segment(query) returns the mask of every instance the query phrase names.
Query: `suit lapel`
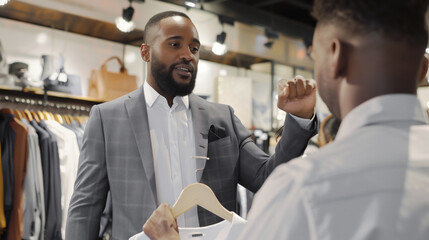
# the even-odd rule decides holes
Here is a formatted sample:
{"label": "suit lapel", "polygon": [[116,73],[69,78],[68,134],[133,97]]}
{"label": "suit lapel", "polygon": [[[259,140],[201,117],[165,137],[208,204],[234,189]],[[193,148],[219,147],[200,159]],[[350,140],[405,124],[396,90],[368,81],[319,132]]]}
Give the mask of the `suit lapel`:
{"label": "suit lapel", "polygon": [[139,152],[143,165],[144,170],[151,187],[155,201],[157,204],[157,199],[153,157],[151,141],[149,129],[148,117],[147,113],[146,104],[143,92],[143,86],[136,91],[128,95],[128,99],[125,100],[125,105],[129,119],[130,125],[133,130]]}
{"label": "suit lapel", "polygon": [[190,94],[190,105],[192,113],[192,117],[194,130],[195,141],[196,147],[195,151],[196,155],[195,157],[197,172],[196,170],[197,182],[200,182],[202,175],[204,169],[206,164],[207,158],[206,160],[207,155],[208,143],[209,119],[209,114],[205,106],[205,102],[194,94]]}

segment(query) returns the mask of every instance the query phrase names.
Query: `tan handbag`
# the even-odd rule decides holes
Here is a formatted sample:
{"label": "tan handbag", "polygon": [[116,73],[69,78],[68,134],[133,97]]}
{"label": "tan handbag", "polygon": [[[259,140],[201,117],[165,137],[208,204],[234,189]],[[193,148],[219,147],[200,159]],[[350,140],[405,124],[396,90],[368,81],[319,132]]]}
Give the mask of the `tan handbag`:
{"label": "tan handbag", "polygon": [[[119,57],[113,56],[106,60],[103,64],[99,70],[92,70],[88,91],[88,96],[106,101],[115,99],[132,91],[137,89],[136,76],[132,75],[128,75],[128,72],[123,63]],[[106,66],[107,62],[115,59],[118,61],[121,67],[119,73],[112,72],[108,72]]]}

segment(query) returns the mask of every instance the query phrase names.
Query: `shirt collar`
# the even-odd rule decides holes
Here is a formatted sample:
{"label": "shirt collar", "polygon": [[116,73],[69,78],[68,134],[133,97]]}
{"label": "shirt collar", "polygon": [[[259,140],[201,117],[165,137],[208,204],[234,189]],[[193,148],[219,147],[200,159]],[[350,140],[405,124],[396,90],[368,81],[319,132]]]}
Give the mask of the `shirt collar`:
{"label": "shirt collar", "polygon": [[[156,90],[145,81],[144,84],[144,95],[146,102],[146,103],[149,107],[153,107],[152,106],[157,99],[161,96]],[[189,109],[189,95],[185,95],[187,96],[180,97],[176,96],[175,99],[181,100],[187,109]]]}
{"label": "shirt collar", "polygon": [[385,122],[406,121],[411,121],[418,122],[421,124],[427,124],[428,120],[422,109],[419,101],[415,95],[407,94],[389,94],[387,95],[379,96],[371,99],[363,103],[355,108],[350,112],[347,115],[343,120],[337,133],[336,139],[340,139],[349,135],[356,131],[358,129],[366,125],[372,125]]}

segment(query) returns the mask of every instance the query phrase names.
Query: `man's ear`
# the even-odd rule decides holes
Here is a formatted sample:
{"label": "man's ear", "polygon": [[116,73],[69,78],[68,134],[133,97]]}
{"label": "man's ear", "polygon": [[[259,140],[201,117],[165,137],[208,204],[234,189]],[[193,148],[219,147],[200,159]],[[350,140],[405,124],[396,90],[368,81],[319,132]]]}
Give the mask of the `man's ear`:
{"label": "man's ear", "polygon": [[331,42],[330,47],[330,60],[331,74],[334,80],[340,77],[345,75],[346,70],[347,66],[347,57],[346,59],[347,54],[346,52],[347,50],[345,44],[337,38],[333,38]]}
{"label": "man's ear", "polygon": [[146,62],[150,62],[150,46],[144,43],[141,46],[141,55],[142,59]]}
{"label": "man's ear", "polygon": [[429,61],[427,56],[425,55],[423,60],[423,64],[421,70],[418,81],[418,83],[421,83],[425,78],[426,77],[429,65]]}

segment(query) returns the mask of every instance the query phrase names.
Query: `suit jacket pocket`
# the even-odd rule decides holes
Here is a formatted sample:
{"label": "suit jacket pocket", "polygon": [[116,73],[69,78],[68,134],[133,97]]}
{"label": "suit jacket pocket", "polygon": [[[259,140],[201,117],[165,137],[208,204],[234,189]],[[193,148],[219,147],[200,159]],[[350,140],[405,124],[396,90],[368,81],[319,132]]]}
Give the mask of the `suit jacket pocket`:
{"label": "suit jacket pocket", "polygon": [[213,146],[217,148],[219,147],[221,148],[225,146],[229,146],[231,144],[231,140],[230,136],[226,136],[226,137],[215,140],[208,143],[208,148],[209,150],[211,146]]}
{"label": "suit jacket pocket", "polygon": [[232,137],[229,136],[222,138],[212,142],[208,143],[208,157],[210,157],[210,160],[219,159],[231,158],[235,151],[234,147],[232,145],[231,138]]}

